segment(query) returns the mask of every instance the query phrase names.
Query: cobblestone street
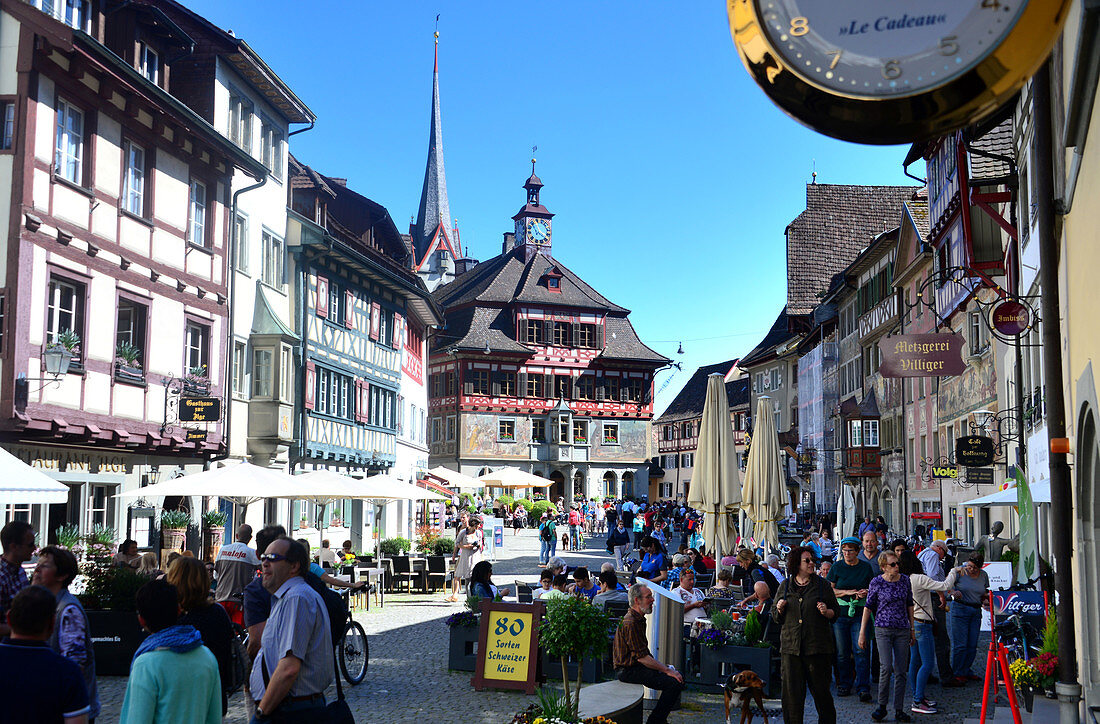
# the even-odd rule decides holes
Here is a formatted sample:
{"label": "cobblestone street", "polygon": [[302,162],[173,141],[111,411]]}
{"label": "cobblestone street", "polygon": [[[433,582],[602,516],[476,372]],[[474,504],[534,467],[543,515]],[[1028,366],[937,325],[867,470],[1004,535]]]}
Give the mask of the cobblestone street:
{"label": "cobblestone street", "polygon": [[[356,618],[364,625],[370,638],[370,661],[365,681],[356,687],[344,687],[358,722],[418,722],[460,718],[466,721],[507,724],[514,714],[534,700],[519,693],[493,691],[475,692],[470,683],[471,673],[446,671],[447,631],[442,619],[462,606],[445,602],[441,594],[395,594],[387,597],[385,607],[356,612]],[[526,531],[515,537],[508,531],[494,567],[496,585],[512,586],[516,579],[531,582],[537,580],[538,539],[534,531]],[[928,695],[939,702],[940,715],[926,718],[953,722],[977,716],[980,699],[980,683],[957,689],[946,689],[931,684]],[[683,698],[683,708],[672,716],[672,722],[712,722],[724,720],[721,696],[688,691]],[[127,679],[120,677],[101,677],[99,681],[103,710],[101,722],[117,722]],[[875,705],[860,703],[855,695],[836,700],[840,722],[867,722]],[[600,539],[589,539],[587,551],[561,554],[571,565],[588,565],[596,568],[606,559]],[[245,724],[247,720],[243,699],[239,694],[232,698],[226,722]],[[981,674],[988,638],[982,636],[975,668]],[[807,704],[807,723],[816,722],[811,699]],[[329,689],[330,698],[335,695],[335,688]]]}

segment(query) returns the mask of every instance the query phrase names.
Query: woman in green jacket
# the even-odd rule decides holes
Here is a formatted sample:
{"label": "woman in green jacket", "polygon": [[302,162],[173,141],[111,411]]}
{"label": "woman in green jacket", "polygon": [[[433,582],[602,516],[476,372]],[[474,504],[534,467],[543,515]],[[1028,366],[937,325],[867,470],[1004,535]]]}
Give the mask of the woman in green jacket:
{"label": "woman in green jacket", "polygon": [[813,696],[820,724],[836,724],[836,712],[830,689],[833,661],[836,649],[831,624],[837,614],[838,606],[832,587],[815,573],[815,558],[812,548],[801,546],[792,549],[787,560],[788,577],[779,587],[772,613],[773,620],[781,626],[780,637],[783,681],[782,704],[785,724],[802,724],[807,687]]}

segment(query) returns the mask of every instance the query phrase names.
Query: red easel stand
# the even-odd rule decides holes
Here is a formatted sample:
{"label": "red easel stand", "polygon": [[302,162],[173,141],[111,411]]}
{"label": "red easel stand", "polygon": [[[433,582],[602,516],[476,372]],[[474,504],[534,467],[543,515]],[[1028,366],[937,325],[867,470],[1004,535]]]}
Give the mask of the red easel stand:
{"label": "red easel stand", "polygon": [[1007,657],[1007,649],[996,640],[994,611],[992,597],[990,593],[991,639],[990,646],[987,657],[980,722],[985,724],[988,706],[991,701],[995,701],[997,693],[997,681],[1000,680],[1006,690],[1006,696],[1015,724],[1021,724],[1021,718]]}

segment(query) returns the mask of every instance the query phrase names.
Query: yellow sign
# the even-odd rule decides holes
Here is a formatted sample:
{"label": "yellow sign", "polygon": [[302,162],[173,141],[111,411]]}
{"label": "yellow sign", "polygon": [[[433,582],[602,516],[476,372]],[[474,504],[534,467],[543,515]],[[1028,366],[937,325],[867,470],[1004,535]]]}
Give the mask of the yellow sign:
{"label": "yellow sign", "polygon": [[526,681],[528,677],[528,669],[531,664],[531,647],[532,613],[522,613],[498,612],[490,618],[488,637],[483,654],[486,660],[485,679],[501,679],[511,681]]}
{"label": "yellow sign", "polygon": [[937,529],[933,531],[932,540],[941,540],[946,541],[947,539],[945,530]]}

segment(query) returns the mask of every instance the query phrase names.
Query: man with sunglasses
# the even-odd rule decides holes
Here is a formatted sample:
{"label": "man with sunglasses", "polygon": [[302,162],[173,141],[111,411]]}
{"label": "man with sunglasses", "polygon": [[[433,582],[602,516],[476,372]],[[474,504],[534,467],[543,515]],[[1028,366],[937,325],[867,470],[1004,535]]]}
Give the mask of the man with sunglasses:
{"label": "man with sunglasses", "polygon": [[290,537],[280,536],[270,543],[260,558],[263,586],[272,596],[272,609],[262,633],[261,649],[253,665],[249,688],[257,703],[253,722],[304,722],[321,720],[326,704],[323,692],[333,680],[334,664],[328,612],[322,599],[302,577],[309,567],[308,552]]}
{"label": "man with sunglasses", "polygon": [[32,558],[35,547],[35,537],[33,527],[25,521],[11,521],[0,530],[0,544],[4,550],[0,559],[0,638],[11,635],[11,629],[7,622],[7,613],[16,594],[29,585],[29,581],[21,565]]}

